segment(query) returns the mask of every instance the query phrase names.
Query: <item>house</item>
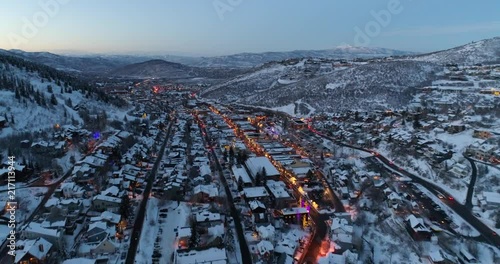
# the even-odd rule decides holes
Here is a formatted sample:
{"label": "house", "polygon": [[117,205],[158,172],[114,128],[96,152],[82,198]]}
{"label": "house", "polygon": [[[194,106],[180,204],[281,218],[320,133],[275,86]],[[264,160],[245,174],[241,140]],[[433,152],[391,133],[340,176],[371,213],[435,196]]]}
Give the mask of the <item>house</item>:
{"label": "house", "polygon": [[480,207],[481,207],[487,210],[494,210],[500,208],[500,193],[494,192],[484,192],[484,191],[479,195],[478,196],[478,200]]}
{"label": "house", "polygon": [[89,224],[87,231],[85,234],[86,238],[87,236],[87,241],[91,243],[96,243],[101,241],[108,236],[108,228],[106,223],[101,221],[99,221]]}
{"label": "house", "polygon": [[253,200],[249,202],[249,206],[251,210],[254,223],[264,223],[268,222],[268,215],[266,206],[261,202],[258,200]]}
{"label": "house", "polygon": [[484,130],[474,130],[473,135],[474,138],[478,138],[483,139],[485,140],[490,138],[494,136],[493,135],[490,131]]}
{"label": "house", "polygon": [[177,230],[177,234],[176,235],[178,240],[178,244],[179,248],[183,249],[188,248],[189,242],[190,238],[191,240],[192,232],[191,234],[192,228],[190,227],[182,227]]}
{"label": "house", "polygon": [[234,177],[239,186],[246,187],[250,187],[253,185],[252,180],[248,174],[246,170],[243,166],[239,165],[235,165],[231,167],[231,170]]}
{"label": "house", "polygon": [[222,218],[220,214],[218,213],[213,213],[207,210],[200,210],[202,211],[195,212],[194,215],[194,220],[201,226],[205,227],[214,226],[222,222]]}
{"label": "house", "polygon": [[245,198],[246,201],[249,202],[253,200],[259,200],[265,204],[265,205],[269,205],[270,200],[270,196],[268,192],[265,187],[261,186],[257,186],[255,187],[248,187],[243,189],[243,194]]}
{"label": "house", "polygon": [[274,251],[274,247],[272,243],[269,241],[265,240],[261,240],[256,246],[257,251],[262,260],[267,260],[272,259]]}
{"label": "house", "polygon": [[468,166],[465,165],[460,163],[455,163],[451,169],[450,172],[452,172],[456,177],[463,178],[469,175],[469,170]]}
{"label": "house", "polygon": [[299,207],[296,207],[292,208],[285,208],[279,211],[280,214],[282,218],[285,223],[292,224],[301,225],[309,220],[309,211],[307,208]]}
{"label": "house", "polygon": [[93,247],[90,251],[91,254],[110,254],[118,252],[120,246],[113,241],[112,241],[110,237],[108,236],[99,243]]}
{"label": "house", "polygon": [[417,218],[415,215],[411,214],[406,218],[405,222],[405,226],[407,230],[413,238],[415,240],[430,240],[432,234],[430,229],[425,225],[423,219],[421,218]]}
{"label": "house", "polygon": [[193,191],[193,195],[191,198],[192,202],[207,203],[215,200],[219,195],[218,189],[216,185],[212,183],[213,184],[205,185],[198,185],[194,187]]}
{"label": "house", "polygon": [[212,247],[207,249],[199,250],[177,250],[174,256],[173,264],[190,264],[194,263],[203,264],[217,264],[228,263],[227,253],[225,248],[220,248]]}
{"label": "house", "polygon": [[110,196],[106,196],[101,194],[99,194],[92,199],[92,204],[95,210],[100,211],[109,210],[107,211],[114,212],[118,212],[122,199],[120,198]]}
{"label": "house", "polygon": [[498,146],[496,145],[484,143],[480,144],[476,142],[467,147],[466,152],[471,155],[475,158],[480,160],[487,161],[494,160],[496,157],[496,151],[498,151]]}
{"label": "house", "polygon": [[335,217],[327,221],[328,230],[329,234],[330,241],[334,244],[335,252],[337,254],[341,254],[345,251],[354,249],[357,247],[354,242],[353,239],[354,230],[352,225],[350,224],[350,220],[344,217]]}
{"label": "house", "polygon": [[271,200],[271,205],[272,203],[273,208],[278,209],[294,206],[296,205],[296,201],[292,196],[287,190],[286,184],[282,181],[267,180],[265,187],[269,191]]}
{"label": "house", "polygon": [[463,247],[460,251],[460,252],[459,256],[458,256],[462,263],[471,264],[479,263],[475,257],[469,252],[465,249]]}
{"label": "house", "polygon": [[48,241],[41,237],[33,240],[21,240],[16,242],[16,251],[15,256],[14,263],[23,264],[48,264],[57,263],[58,257],[55,247]]}
{"label": "house", "polygon": [[300,119],[296,119],[296,118],[292,120],[291,124],[290,124],[292,128],[297,130],[302,129],[306,129],[308,126],[308,124],[302,120]]}
{"label": "house", "polygon": [[42,238],[46,240],[52,244],[57,250],[62,250],[64,247],[63,232],[56,229],[50,229],[42,227],[41,224],[35,222],[31,222],[25,229],[21,231],[21,239],[26,239],[31,240],[35,239]]}
{"label": "house", "polygon": [[102,239],[103,240],[96,242],[98,243],[81,243],[78,248],[77,250],[78,252],[78,256],[83,257],[88,257],[98,255],[107,255],[116,253],[119,249],[119,245],[118,245],[113,241],[111,239],[109,235]]}
{"label": "house", "polygon": [[266,175],[265,180],[273,179],[278,181],[280,174],[276,168],[274,166],[269,160],[268,158],[264,157],[250,157],[245,161],[245,165],[248,169],[253,180],[255,182],[259,173],[261,176],[264,170]]}

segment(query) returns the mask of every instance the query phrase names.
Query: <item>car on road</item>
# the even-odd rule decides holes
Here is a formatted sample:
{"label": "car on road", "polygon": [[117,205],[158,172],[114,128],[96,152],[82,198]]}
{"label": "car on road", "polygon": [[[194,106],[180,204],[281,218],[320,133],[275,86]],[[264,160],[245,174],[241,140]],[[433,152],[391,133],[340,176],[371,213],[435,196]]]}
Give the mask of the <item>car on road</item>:
{"label": "car on road", "polygon": [[444,199],[444,196],[442,194],[438,193],[437,196],[438,198],[443,199]]}
{"label": "car on road", "polygon": [[481,218],[481,215],[480,214],[476,212],[477,213],[473,213],[474,216],[478,218]]}

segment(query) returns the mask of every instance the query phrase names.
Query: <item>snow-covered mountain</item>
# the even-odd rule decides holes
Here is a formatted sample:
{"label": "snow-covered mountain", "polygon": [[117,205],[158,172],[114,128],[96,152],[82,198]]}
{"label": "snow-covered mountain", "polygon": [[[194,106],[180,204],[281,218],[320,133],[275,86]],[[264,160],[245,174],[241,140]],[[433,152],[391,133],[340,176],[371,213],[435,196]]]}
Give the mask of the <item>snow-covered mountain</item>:
{"label": "snow-covered mountain", "polygon": [[317,58],[340,59],[369,58],[408,55],[414,53],[410,52],[381,48],[355,47],[347,45],[343,45],[332,49],[322,50],[300,50],[285,52],[244,53],[241,53],[232,55],[212,57],[205,57],[200,59],[196,66],[209,67],[252,67],[273,61],[281,61],[294,58]]}
{"label": "snow-covered mountain", "polygon": [[273,63],[253,73],[241,76],[211,87],[203,92],[202,96],[223,101],[268,107],[284,107],[295,106],[298,113],[307,114],[311,112],[333,112],[341,110],[364,109],[383,109],[404,106],[411,98],[414,88],[430,84],[434,78],[434,74],[442,68],[436,64],[411,61],[392,61],[333,66],[329,63],[304,59],[292,65],[286,65],[282,63]]}
{"label": "snow-covered mountain", "polygon": [[20,50],[0,50],[0,53],[16,56],[39,63],[47,65],[60,70],[94,74],[107,73],[130,64],[134,64],[154,60],[163,60],[195,67],[247,68],[254,67],[272,61],[280,61],[293,58],[302,58],[307,57],[341,59],[364,58],[409,55],[413,53],[409,52],[379,48],[372,48],[345,46],[340,46],[335,48],[326,50],[301,50],[286,52],[243,53],[225,56],[203,57],[195,57],[168,55],[86,55],[74,56],[60,55],[47,52],[28,52]]}
{"label": "snow-covered mountain", "polygon": [[31,61],[49,66],[59,70],[70,72],[80,73],[99,74],[108,72],[113,69],[124,66],[128,64],[139,62],[147,60],[146,58],[129,56],[108,57],[100,56],[77,57],[60,55],[47,52],[27,52],[20,50],[0,50],[5,54],[22,58]]}
{"label": "snow-covered mountain", "polygon": [[422,55],[417,56],[413,56],[413,60],[432,62],[444,64],[449,64],[447,63],[464,65],[483,64],[500,63],[500,37],[494,37],[496,38],[482,40],[461,46],[446,50]]}
{"label": "snow-covered mountain", "polygon": [[215,67],[208,68],[194,67],[168,61],[156,59],[157,60],[151,60],[144,62],[127,65],[113,70],[107,74],[107,76],[129,78],[155,78],[178,79],[205,78],[206,79],[224,79],[231,78],[249,71],[245,69],[215,68]]}
{"label": "snow-covered mountain", "polygon": [[[445,64],[484,64],[500,62],[500,37],[476,42],[448,50],[422,55],[402,56],[394,58],[376,59],[348,63],[325,59],[307,59],[268,63],[254,72],[236,77],[211,87],[203,92],[203,96],[227,102],[233,102],[271,107],[295,108],[297,112],[306,114],[313,111],[323,111],[328,112],[352,109],[394,108],[406,105],[410,99],[414,88],[429,85],[436,78],[435,74],[442,71]],[[343,47],[348,51],[353,47]]]}

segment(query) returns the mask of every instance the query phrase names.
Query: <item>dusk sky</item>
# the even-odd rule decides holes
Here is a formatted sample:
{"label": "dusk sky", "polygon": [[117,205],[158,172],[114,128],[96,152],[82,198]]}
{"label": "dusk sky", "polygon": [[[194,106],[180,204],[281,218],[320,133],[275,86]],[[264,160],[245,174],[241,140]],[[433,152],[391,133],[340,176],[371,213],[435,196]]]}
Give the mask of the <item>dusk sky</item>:
{"label": "dusk sky", "polygon": [[[55,0],[19,1],[1,0],[0,19],[0,49],[19,49],[34,51],[108,53],[118,54],[131,53],[172,54],[177,55],[220,55],[244,52],[283,51],[302,49],[326,49],[341,45],[358,45],[424,52],[449,48],[482,39],[500,36],[500,0],[473,1],[467,0],[448,0],[444,1],[426,0],[370,0],[344,1],[326,0],[310,1],[288,0],[208,0],[204,1],[186,0],[152,0],[134,1],[112,0]],[[396,9],[385,26],[372,15],[372,11],[386,13]],[[356,28],[365,34],[367,24],[375,31],[374,22],[378,25],[380,31],[365,38],[359,37]],[[56,7],[45,10],[40,3],[56,3]],[[394,1],[400,3],[392,9],[387,6]],[[35,33],[26,28],[35,28]]]}

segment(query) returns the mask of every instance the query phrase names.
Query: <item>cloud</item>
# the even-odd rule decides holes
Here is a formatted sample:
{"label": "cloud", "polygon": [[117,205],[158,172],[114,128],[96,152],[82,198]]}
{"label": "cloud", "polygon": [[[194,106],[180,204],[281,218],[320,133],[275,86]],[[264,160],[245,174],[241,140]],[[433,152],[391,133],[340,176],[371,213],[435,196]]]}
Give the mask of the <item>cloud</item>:
{"label": "cloud", "polygon": [[500,31],[500,21],[496,21],[494,22],[483,23],[477,24],[463,25],[459,25],[436,27],[429,26],[423,27],[413,28],[401,29],[390,31],[385,32],[380,35],[387,36],[431,36],[438,35],[455,34],[477,32],[489,32]]}

